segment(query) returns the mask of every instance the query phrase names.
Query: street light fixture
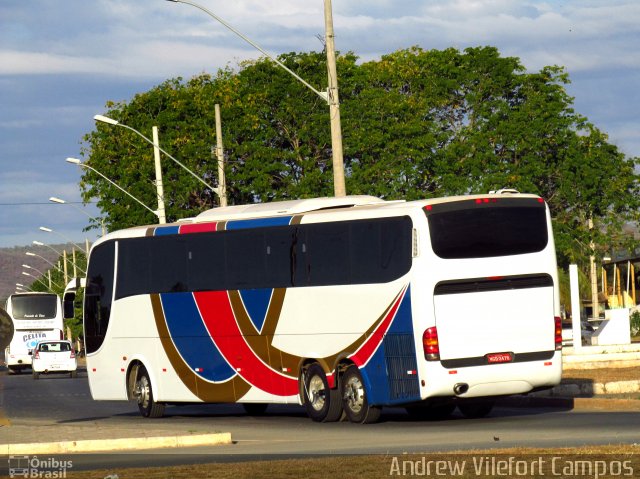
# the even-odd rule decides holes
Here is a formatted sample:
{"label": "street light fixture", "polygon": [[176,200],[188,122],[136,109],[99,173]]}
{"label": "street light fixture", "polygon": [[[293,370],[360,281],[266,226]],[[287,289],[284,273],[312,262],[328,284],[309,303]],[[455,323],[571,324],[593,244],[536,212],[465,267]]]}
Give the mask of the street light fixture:
{"label": "street light fixture", "polygon": [[77,265],[74,261],[65,254],[60,252],[54,248],[49,245],[33,239],[32,243],[37,246],[44,246],[50,249],[56,253],[59,257],[63,257],[67,256],[66,258],[68,262],[72,264],[73,266],[82,271],[86,274],[86,271],[82,268]]}
{"label": "street light fixture", "polygon": [[[38,269],[26,264],[22,264],[22,267],[32,270],[36,272],[42,276],[40,277],[45,277],[45,273],[44,273]],[[61,288],[61,286],[49,277],[48,280],[54,285],[58,288]]]}
{"label": "street light fixture", "polygon": [[47,227],[41,226],[40,225],[39,230],[44,231],[42,232],[54,233],[60,236],[64,239],[72,244],[76,247],[82,252],[83,248],[66,236],[59,232]]}
{"label": "street light fixture", "polygon": [[156,210],[154,210],[149,207],[140,200],[124,189],[104,175],[94,168],[90,166],[78,159],[69,157],[65,159],[68,163],[75,164],[81,167],[86,168],[94,172],[121,191],[131,198],[143,207],[155,215],[159,219],[159,223],[162,224],[161,217],[160,213]]}
{"label": "street light fixture", "polygon": [[[60,272],[64,274],[64,271],[59,267],[42,256],[28,251],[24,253],[28,256],[37,257],[41,259]],[[86,274],[86,271],[78,266],[72,261],[71,261],[74,266],[84,273]]]}
{"label": "street light fixture", "polygon": [[220,196],[220,190],[210,185],[190,169],[159,146],[159,144],[150,139],[137,130],[116,120],[110,118],[102,115],[95,115],[94,120],[108,124],[123,127],[133,132],[163,153],[180,166],[200,182],[217,195]]}
{"label": "street light fixture", "polygon": [[51,287],[45,283],[39,278],[35,276],[24,271],[22,271],[22,274],[26,276],[28,276],[38,281],[43,285],[49,290],[51,291]]}
{"label": "street light fixture", "polygon": [[26,291],[31,291],[32,293],[32,290],[28,287],[20,283],[15,283],[16,287],[20,288]]}
{"label": "street light fixture", "polygon": [[325,32],[325,47],[327,54],[328,88],[327,92],[321,92],[317,90],[278,60],[270,55],[254,42],[205,7],[187,0],[166,0],[175,3],[183,3],[199,9],[207,14],[255,48],[290,74],[329,104],[330,110],[330,116],[334,186],[334,196],[339,197],[346,195],[344,172],[343,150],[337,79],[333,24],[331,0],[324,0]]}
{"label": "street light fixture", "polygon": [[102,236],[104,236],[106,232],[104,221],[103,217],[99,219],[92,216],[83,209],[79,207],[72,203],[68,203],[68,202],[60,198],[56,197],[50,197],[49,200],[50,202],[60,204],[67,204],[73,207],[87,216],[92,220],[100,222],[102,230]]}

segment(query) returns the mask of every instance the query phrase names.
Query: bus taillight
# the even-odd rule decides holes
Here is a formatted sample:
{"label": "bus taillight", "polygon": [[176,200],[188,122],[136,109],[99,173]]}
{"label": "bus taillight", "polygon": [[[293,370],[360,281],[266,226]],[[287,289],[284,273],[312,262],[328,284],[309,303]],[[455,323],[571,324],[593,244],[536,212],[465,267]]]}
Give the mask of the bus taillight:
{"label": "bus taillight", "polygon": [[437,332],[437,327],[430,327],[424,331],[422,339],[425,358],[426,360],[431,361],[440,360],[439,349],[439,344]]}
{"label": "bus taillight", "polygon": [[562,348],[562,322],[561,317],[556,316],[554,317],[555,327],[555,350],[561,350]]}

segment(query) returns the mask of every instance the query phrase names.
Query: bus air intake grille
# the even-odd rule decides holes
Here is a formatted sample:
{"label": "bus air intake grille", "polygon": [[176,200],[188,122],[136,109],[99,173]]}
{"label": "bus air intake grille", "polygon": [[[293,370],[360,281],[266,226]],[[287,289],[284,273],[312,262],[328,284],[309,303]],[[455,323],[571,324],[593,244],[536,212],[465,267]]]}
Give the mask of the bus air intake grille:
{"label": "bus air intake grille", "polygon": [[385,336],[383,343],[390,391],[390,399],[414,399],[419,397],[419,381],[417,373],[417,364],[413,334],[389,334]]}

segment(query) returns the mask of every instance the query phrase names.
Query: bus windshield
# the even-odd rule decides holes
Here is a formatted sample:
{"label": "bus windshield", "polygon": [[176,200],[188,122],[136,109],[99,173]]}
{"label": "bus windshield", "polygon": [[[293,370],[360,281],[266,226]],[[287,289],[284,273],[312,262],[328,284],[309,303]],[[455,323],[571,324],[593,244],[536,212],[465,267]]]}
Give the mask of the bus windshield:
{"label": "bus windshield", "polygon": [[459,259],[496,257],[539,252],[545,248],[548,242],[545,204],[534,198],[502,199],[487,201],[467,200],[435,205],[429,210],[425,210],[428,218],[431,241],[435,254],[444,259]]}
{"label": "bus windshield", "polygon": [[48,319],[52,319],[56,317],[57,311],[57,296],[52,294],[48,295],[26,295],[12,296],[12,315],[14,319],[19,320]]}

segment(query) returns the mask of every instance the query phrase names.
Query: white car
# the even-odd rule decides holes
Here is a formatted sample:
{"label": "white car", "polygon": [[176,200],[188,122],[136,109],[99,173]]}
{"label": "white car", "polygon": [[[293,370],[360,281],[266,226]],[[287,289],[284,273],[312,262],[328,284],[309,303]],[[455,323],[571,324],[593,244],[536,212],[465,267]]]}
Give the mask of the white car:
{"label": "white car", "polygon": [[76,355],[71,342],[66,340],[47,340],[38,342],[32,352],[32,373],[34,379],[39,379],[40,374],[57,373],[67,373],[73,378],[77,377],[77,362]]}

